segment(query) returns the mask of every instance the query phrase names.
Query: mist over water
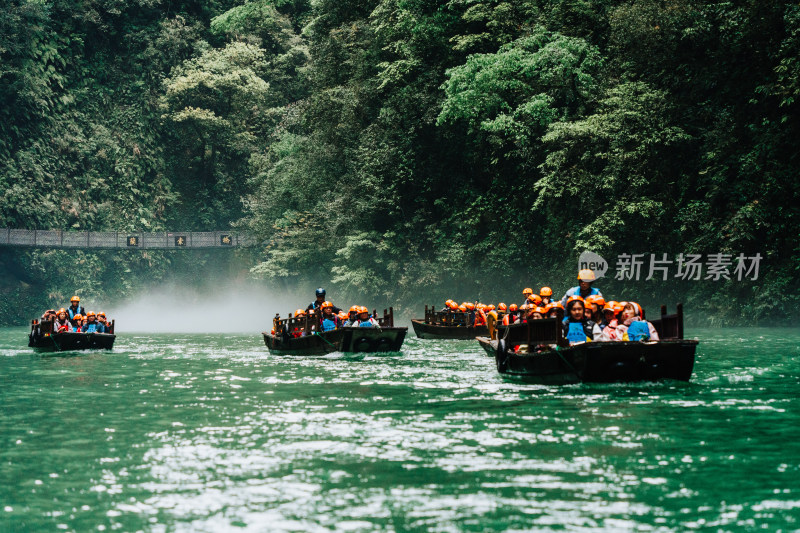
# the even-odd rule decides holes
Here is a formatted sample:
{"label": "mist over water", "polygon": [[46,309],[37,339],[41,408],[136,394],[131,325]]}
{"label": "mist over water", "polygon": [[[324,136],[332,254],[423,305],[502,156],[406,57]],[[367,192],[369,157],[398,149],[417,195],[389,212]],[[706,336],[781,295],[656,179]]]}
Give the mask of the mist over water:
{"label": "mist over water", "polygon": [[163,286],[150,289],[134,300],[112,307],[107,314],[110,319],[116,320],[116,333],[128,332],[223,333],[258,333],[270,330],[273,316],[278,312],[283,316],[299,307],[304,307],[313,300],[313,295],[292,291],[283,292],[253,283],[241,283],[210,286],[199,288],[193,287]]}

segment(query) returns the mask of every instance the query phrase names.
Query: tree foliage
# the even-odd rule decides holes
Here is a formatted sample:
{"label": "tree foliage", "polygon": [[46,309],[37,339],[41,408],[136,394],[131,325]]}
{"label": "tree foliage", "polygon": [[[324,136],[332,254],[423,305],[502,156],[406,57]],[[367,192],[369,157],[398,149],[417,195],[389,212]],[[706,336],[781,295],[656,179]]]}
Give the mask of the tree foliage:
{"label": "tree foliage", "polygon": [[[179,0],[165,4],[156,0],[8,0],[0,24],[0,218],[9,227],[110,230],[217,229],[232,225],[255,234],[261,243],[245,266],[270,283],[331,284],[345,299],[420,305],[419,298],[516,298],[516,285],[545,284],[563,288],[572,283],[576,255],[588,247],[612,259],[620,253],[762,253],[762,277],[756,282],[669,282],[627,285],[608,280],[611,291],[635,291],[646,304],[680,299],[721,319],[778,317],[800,299],[793,282],[800,264],[800,183],[797,179],[800,78],[800,8],[792,2],[546,0],[343,0]],[[198,272],[218,257],[6,251],[0,257],[4,295],[23,301],[53,302],[74,290],[122,298],[145,283],[167,279],[171,272]],[[76,263],[98,283],[88,283],[73,269]],[[757,305],[730,305],[731,297]]]}

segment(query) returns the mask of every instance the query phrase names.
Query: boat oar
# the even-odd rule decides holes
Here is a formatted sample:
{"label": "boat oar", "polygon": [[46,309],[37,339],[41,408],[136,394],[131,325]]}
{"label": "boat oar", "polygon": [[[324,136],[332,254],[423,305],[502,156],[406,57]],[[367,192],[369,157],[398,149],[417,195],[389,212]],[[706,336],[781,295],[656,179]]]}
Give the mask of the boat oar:
{"label": "boat oar", "polygon": [[315,332],[314,335],[320,336],[321,340],[322,340],[332,347],[336,349],[338,349],[335,344],[334,344],[330,342],[322,336],[319,332]]}
{"label": "boat oar", "polygon": [[573,365],[561,354],[559,349],[557,346],[554,350],[561,359],[567,366],[575,375],[577,378],[581,379],[580,375]]}

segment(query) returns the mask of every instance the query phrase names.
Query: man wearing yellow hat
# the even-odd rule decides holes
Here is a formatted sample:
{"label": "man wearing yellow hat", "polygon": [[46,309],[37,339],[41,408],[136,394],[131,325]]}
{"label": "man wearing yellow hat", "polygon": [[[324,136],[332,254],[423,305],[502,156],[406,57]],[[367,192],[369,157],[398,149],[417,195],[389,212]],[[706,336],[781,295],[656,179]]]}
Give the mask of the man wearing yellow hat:
{"label": "man wearing yellow hat", "polygon": [[579,271],[577,278],[579,281],[579,285],[568,290],[560,302],[565,306],[569,297],[574,296],[580,296],[585,299],[586,298],[593,295],[602,296],[601,292],[596,288],[592,287],[592,284],[596,279],[594,272],[590,269],[583,269]]}

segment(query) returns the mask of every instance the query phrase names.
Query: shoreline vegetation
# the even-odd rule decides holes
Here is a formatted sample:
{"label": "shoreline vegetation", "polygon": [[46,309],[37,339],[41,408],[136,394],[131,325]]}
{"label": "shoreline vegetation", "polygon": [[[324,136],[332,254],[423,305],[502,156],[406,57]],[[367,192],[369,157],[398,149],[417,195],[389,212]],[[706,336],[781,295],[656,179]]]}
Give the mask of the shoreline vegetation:
{"label": "shoreline vegetation", "polygon": [[[4,227],[93,231],[240,230],[259,237],[263,245],[239,251],[74,251],[0,248],[0,325],[21,324],[75,294],[94,301],[121,302],[154,287],[174,283],[200,289],[218,280],[264,283],[278,291],[308,294],[321,283],[338,298],[406,309],[403,320],[447,299],[517,300],[523,286],[550,285],[558,292],[574,286],[578,255],[586,249],[610,260],[610,271],[598,285],[607,297],[637,299],[652,313],[661,304],[685,303],[688,325],[796,324],[800,301],[797,278],[800,261],[800,149],[800,5],[787,1],[739,3],[691,0],[444,1],[181,0],[167,4],[148,0],[10,0],[0,20],[0,221]],[[685,279],[614,280],[614,259],[631,254],[762,257],[758,279]]]}

